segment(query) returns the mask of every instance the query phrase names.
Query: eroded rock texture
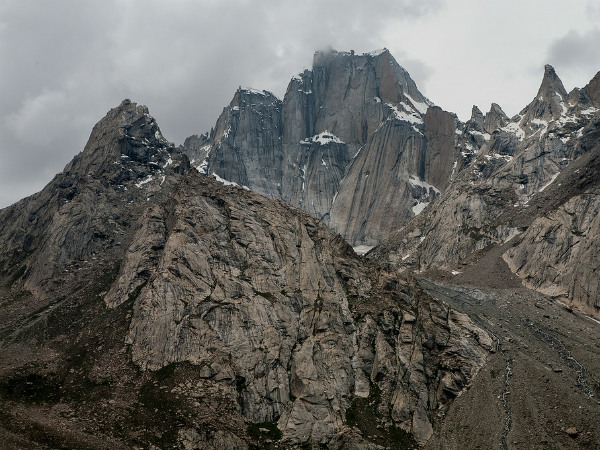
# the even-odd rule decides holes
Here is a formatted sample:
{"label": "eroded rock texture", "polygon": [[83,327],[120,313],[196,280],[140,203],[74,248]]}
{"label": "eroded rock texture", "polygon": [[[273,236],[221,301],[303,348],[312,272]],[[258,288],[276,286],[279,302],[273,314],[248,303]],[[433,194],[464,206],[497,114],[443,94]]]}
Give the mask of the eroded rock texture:
{"label": "eroded rock texture", "polygon": [[[414,288],[365,266],[343,240],[307,214],[240,189],[224,187],[199,175],[188,177],[171,202],[147,210],[121,268],[121,274],[104,300],[113,308],[137,293],[127,342],[132,346],[132,360],[143,369],[156,370],[172,363],[189,362],[196,366],[199,376],[216,389],[222,389],[245,420],[253,422],[277,422],[285,441],[292,443],[310,442],[328,444],[348,428],[346,413],[355,398],[365,398],[379,391],[377,410],[386,418],[383,425],[398,426],[414,435],[418,442],[425,442],[432,431],[430,409],[456,396],[483,364],[492,343],[489,337],[466,317],[419,293]],[[186,395],[194,395],[194,387]]]}

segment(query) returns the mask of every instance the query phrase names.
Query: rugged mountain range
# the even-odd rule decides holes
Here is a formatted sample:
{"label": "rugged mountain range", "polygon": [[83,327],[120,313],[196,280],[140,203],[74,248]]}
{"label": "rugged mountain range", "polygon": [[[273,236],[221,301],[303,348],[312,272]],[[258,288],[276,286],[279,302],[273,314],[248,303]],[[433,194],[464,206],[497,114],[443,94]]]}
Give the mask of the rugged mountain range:
{"label": "rugged mountain range", "polygon": [[[14,446],[102,447],[105,438],[109,447],[246,448],[253,443],[267,445],[277,437],[285,447],[309,443],[338,447],[371,447],[370,441],[389,446],[423,444],[432,433],[431,410],[453,399],[482,366],[493,345],[490,336],[464,316],[423,292],[414,280],[395,277],[357,257],[347,243],[318,220],[282,202],[222,184],[189,168],[187,158],[165,140],[146,109],[126,100],[96,125],[85,149],[43,191],[0,212],[2,227],[2,366],[0,371],[4,439]],[[367,440],[363,434],[374,425],[381,427]],[[22,427],[39,430],[22,434]]]}
{"label": "rugged mountain range", "polygon": [[387,49],[361,55],[332,51],[315,53],[312,70],[307,70],[290,80],[283,102],[269,92],[240,88],[209,134],[189,137],[182,146],[195,166],[202,172],[253,190],[271,198],[281,199],[308,212],[328,224],[354,246],[375,245],[417,213],[447,186],[455,151],[455,117],[435,106],[421,94],[407,72],[394,59]]}
{"label": "rugged mountain range", "polygon": [[[466,124],[426,99],[386,49],[368,54],[316,52],[312,68],[291,79],[283,102],[266,91],[239,88],[209,133],[189,137],[179,149],[165,140],[147,108],[125,100],[94,127],[87,145],[41,192],[0,211],[0,440],[5,448],[176,448],[197,449],[256,448],[594,448],[600,445],[594,420],[600,409],[595,397],[600,394],[597,324],[577,311],[598,315],[598,172],[600,145],[600,74],[582,89],[567,92],[553,69],[547,65],[537,97],[515,117],[509,119],[496,103],[485,116],[476,106]],[[351,247],[377,245],[366,257],[357,255]]]}
{"label": "rugged mountain range", "polygon": [[[598,247],[598,157],[600,150],[600,104],[598,100],[598,75],[583,89],[574,89],[568,94],[551,66],[546,66],[542,84],[534,100],[516,116],[508,121],[496,106],[484,119],[476,108],[460,137],[461,156],[456,166],[458,170],[449,186],[436,203],[437,207],[429,210],[391,237],[373,256],[385,257],[394,265],[412,266],[419,270],[438,268],[461,271],[459,264],[471,254],[511,242],[502,257],[527,287],[558,298],[563,302],[595,316],[599,316],[600,306],[597,300],[599,285],[597,271],[600,266]],[[486,127],[485,122],[494,113],[499,127]]]}

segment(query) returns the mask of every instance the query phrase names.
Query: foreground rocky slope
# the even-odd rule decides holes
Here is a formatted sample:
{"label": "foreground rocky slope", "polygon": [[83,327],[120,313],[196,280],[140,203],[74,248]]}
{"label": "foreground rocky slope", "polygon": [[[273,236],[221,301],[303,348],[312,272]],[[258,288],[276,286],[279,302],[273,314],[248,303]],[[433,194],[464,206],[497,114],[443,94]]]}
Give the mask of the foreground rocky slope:
{"label": "foreground rocky slope", "polygon": [[[468,287],[454,285],[442,285],[423,280],[421,284],[433,295],[445,300],[453,307],[470,316],[496,340],[498,351],[493,355],[466,392],[444,410],[445,418],[424,447],[428,449],[501,448],[508,449],[561,448],[597,448],[600,444],[600,435],[595,424],[600,408],[597,398],[600,393],[600,370],[598,356],[598,324],[589,318],[573,311],[541,294],[519,287],[518,279],[512,281],[506,273],[502,288]],[[485,279],[486,274],[483,270],[479,275]]]}
{"label": "foreground rocky slope", "polygon": [[426,293],[411,278],[401,279],[357,257],[347,243],[307,213],[236,187],[228,187],[188,169],[187,160],[163,138],[147,110],[125,100],[95,127],[87,147],[39,194],[2,211],[2,326],[0,330],[0,388],[3,441],[11,448],[63,447],[74,448],[243,448],[258,447],[408,448],[427,441],[435,423],[432,412],[457,396],[482,367],[494,345],[489,335],[472,321]]}

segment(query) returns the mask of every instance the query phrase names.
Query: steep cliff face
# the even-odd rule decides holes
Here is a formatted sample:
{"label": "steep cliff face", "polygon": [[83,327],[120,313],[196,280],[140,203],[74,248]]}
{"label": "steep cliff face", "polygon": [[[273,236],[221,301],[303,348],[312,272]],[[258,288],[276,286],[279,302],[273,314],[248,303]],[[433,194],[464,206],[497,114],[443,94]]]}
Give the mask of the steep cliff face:
{"label": "steep cliff face", "polygon": [[[562,266],[568,274],[567,265],[574,264],[573,270],[587,272],[581,265],[574,263],[579,246],[579,229],[559,224],[567,211],[573,214],[573,223],[580,224],[586,235],[592,224],[590,220],[594,212],[594,202],[589,203],[589,195],[594,195],[588,184],[592,183],[590,176],[583,176],[585,164],[595,162],[595,148],[598,142],[598,112],[586,90],[575,89],[568,95],[552,67],[546,66],[543,81],[535,99],[508,123],[499,107],[495,107],[485,116],[475,107],[472,117],[459,132],[458,144],[461,150],[450,185],[437,201],[436,208],[417,218],[393,237],[380,250],[393,264],[412,265],[420,270],[435,268],[458,270],[460,262],[474,252],[515,239],[516,247],[504,256],[512,268],[523,278],[525,285],[553,295],[570,295],[568,302],[578,303],[589,312],[596,288],[579,276],[559,275]],[[556,232],[563,234],[548,242],[542,236],[551,237]],[[491,124],[498,124],[499,128],[491,131]],[[585,249],[591,245],[591,241],[580,246]],[[550,222],[559,227],[550,231]],[[589,267],[598,266],[593,258]],[[539,241],[544,241],[546,246],[542,250]]]}
{"label": "steep cliff face", "polygon": [[272,198],[281,198],[282,159],[281,142],[281,102],[271,92],[239,88],[230,104],[224,109],[210,135],[188,138],[183,145],[193,163],[200,172],[248,188]]}
{"label": "steep cliff face", "polygon": [[[188,177],[170,204],[148,210],[121,267],[121,274],[104,299],[110,307],[117,307],[137,292],[128,337],[133,361],[144,369],[156,370],[173,363],[191,362],[203,383],[179,393],[190,398],[210,392],[221,392],[245,420],[253,422],[276,422],[286,443],[299,443],[307,441],[334,446],[337,438],[351,428],[347,414],[357,400],[378,394],[376,409],[387,416],[387,427],[398,426],[412,433],[419,442],[425,442],[432,432],[430,413],[432,405],[443,404],[453,397],[481,367],[492,344],[490,338],[470,321],[420,293],[408,284],[399,284],[389,275],[375,274],[358,259],[343,240],[307,214],[242,190],[223,187],[198,175]],[[434,360],[452,368],[439,373]],[[437,343],[438,347],[422,347],[427,339]],[[364,305],[375,300],[377,307]],[[362,437],[355,444],[366,445]]]}
{"label": "steep cliff face", "polygon": [[[600,316],[600,306],[598,296],[600,287],[597,274],[600,263],[598,247],[600,234],[598,214],[600,210],[598,188],[599,180],[597,175],[600,168],[600,147],[597,146],[577,160],[556,179],[557,186],[553,189],[549,188],[549,194],[556,200],[543,214],[539,214],[519,239],[503,256],[512,271],[519,275],[525,286],[551,296],[557,297],[564,303],[595,316]],[[596,123],[596,136],[600,133]]]}
{"label": "steep cliff face", "polygon": [[[266,94],[253,100],[255,105],[262,105],[258,117],[272,117],[269,121],[247,120],[241,125],[244,109],[237,110],[241,91],[236,94],[230,106],[225,109],[206,144],[200,145],[201,138],[189,138],[184,145],[185,150],[198,164],[199,170],[274,198],[282,199],[324,221],[338,231],[353,245],[374,245],[420,211],[448,184],[456,151],[455,117],[433,106],[419,91],[407,72],[398,65],[387,49],[361,55],[332,51],[315,53],[312,70],[306,70],[291,80],[282,103]],[[365,177],[372,172],[380,175],[367,182]],[[384,169],[380,166],[383,160],[393,165]]]}

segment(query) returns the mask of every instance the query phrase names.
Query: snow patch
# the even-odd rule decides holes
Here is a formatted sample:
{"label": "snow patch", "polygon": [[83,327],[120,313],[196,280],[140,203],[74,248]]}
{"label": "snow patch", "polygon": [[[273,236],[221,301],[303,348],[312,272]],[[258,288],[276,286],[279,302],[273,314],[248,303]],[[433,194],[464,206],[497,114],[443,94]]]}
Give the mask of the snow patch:
{"label": "snow patch", "polygon": [[383,49],[378,49],[364,54],[364,55],[373,57],[378,56],[386,52],[387,49],[385,48],[381,48]]}
{"label": "snow patch", "polygon": [[217,174],[213,172],[211,175],[219,182],[225,185],[226,186],[232,186],[241,187],[246,190],[250,190],[249,188],[245,186],[241,186],[238,184],[234,182],[226,180],[222,178]]}
{"label": "snow patch", "polygon": [[513,122],[502,128],[500,129],[503,131],[509,132],[515,134],[517,138],[521,141],[525,138],[525,132],[520,126],[523,119],[523,118],[520,119],[518,123]]}
{"label": "snow patch", "polygon": [[165,168],[173,164],[173,161],[171,157],[170,156],[164,165],[163,168]]}
{"label": "snow patch", "polygon": [[389,103],[385,103],[393,112],[397,120],[404,121],[414,124],[423,124],[422,118],[416,112],[412,112],[408,113],[409,112],[399,110],[398,107]]}
{"label": "snow patch", "polygon": [[450,180],[453,180],[456,169],[458,163],[457,159],[455,162],[454,160],[452,171],[450,176]]}
{"label": "snow patch", "polygon": [[562,126],[563,126],[568,123],[577,123],[578,121],[578,117],[575,115],[568,116],[564,115],[558,119],[558,123]]}
{"label": "snow patch", "polygon": [[416,216],[420,214],[429,204],[429,202],[418,202],[414,207],[413,205],[412,210],[415,215]]}
{"label": "snow patch", "polygon": [[560,103],[559,103],[562,109],[562,114],[560,114],[564,116],[567,114],[568,110],[568,109],[562,100],[562,96],[560,94],[556,93],[556,96],[561,99]]}
{"label": "snow patch", "polygon": [[405,95],[410,101],[420,114],[425,114],[430,106],[427,103],[423,102],[419,102],[414,99],[410,96],[410,95],[406,94]]}
{"label": "snow patch", "polygon": [[206,145],[201,148],[200,151],[206,151],[206,155],[204,159],[201,163],[201,164],[196,167],[197,171],[202,174],[206,175],[208,172],[207,173],[208,167],[208,160],[211,149],[210,145]]}
{"label": "snow patch", "polygon": [[360,246],[353,247],[354,252],[359,255],[363,255],[367,253],[369,251],[374,248],[374,246],[362,245],[358,245]]}
{"label": "snow patch", "polygon": [[144,185],[152,181],[153,180],[153,176],[152,175],[148,175],[146,179],[143,180],[138,183],[137,183],[134,185],[138,188],[140,188]]}
{"label": "snow patch", "polygon": [[244,87],[246,88],[241,88],[241,91],[243,91],[247,93],[255,94],[263,96],[267,96],[269,92],[252,88]]}
{"label": "snow patch", "polygon": [[402,257],[402,261],[403,261],[407,260],[411,255],[409,254],[411,253],[407,254]]}
{"label": "snow patch", "polygon": [[553,183],[560,173],[561,172],[557,172],[557,173],[551,176],[550,181],[539,189],[538,192],[543,192],[549,185]]}
{"label": "snow patch", "polygon": [[479,136],[483,137],[485,141],[489,141],[491,137],[490,134],[486,133],[484,133],[474,130],[472,130],[468,132],[472,135]]}
{"label": "snow patch", "polygon": [[497,153],[492,153],[490,154],[484,155],[484,158],[489,161],[493,159],[503,159],[507,162],[508,162],[512,161],[513,157],[509,155],[505,155]]}
{"label": "snow patch", "polygon": [[333,134],[326,130],[319,134],[314,136],[310,138],[307,138],[299,144],[309,144],[313,142],[317,143],[321,145],[326,145],[332,143],[345,144],[342,140]]}
{"label": "snow patch", "polygon": [[581,110],[581,114],[586,115],[590,115],[594,114],[599,111],[598,108],[592,107],[589,108],[584,110]]}
{"label": "snow patch", "polygon": [[413,186],[418,186],[423,188],[428,192],[432,189],[436,194],[440,194],[440,191],[435,186],[431,185],[423,180],[421,180],[418,176],[414,175],[409,175],[409,183]]}
{"label": "snow patch", "polygon": [[[543,127],[542,131],[540,132],[539,139],[542,139],[543,135],[547,132],[548,128],[548,122],[544,120],[535,118],[530,122],[534,124],[541,128]],[[536,133],[541,130],[537,129]]]}
{"label": "snow patch", "polygon": [[454,270],[452,271],[451,272],[452,275],[457,275],[462,273],[462,272]]}
{"label": "snow patch", "polygon": [[200,173],[205,175],[207,174],[208,162],[208,157],[204,159],[200,165],[196,167],[196,170]]}
{"label": "snow patch", "polygon": [[334,204],[338,194],[338,191],[336,191],[333,197],[331,207],[333,207],[333,203]]}

